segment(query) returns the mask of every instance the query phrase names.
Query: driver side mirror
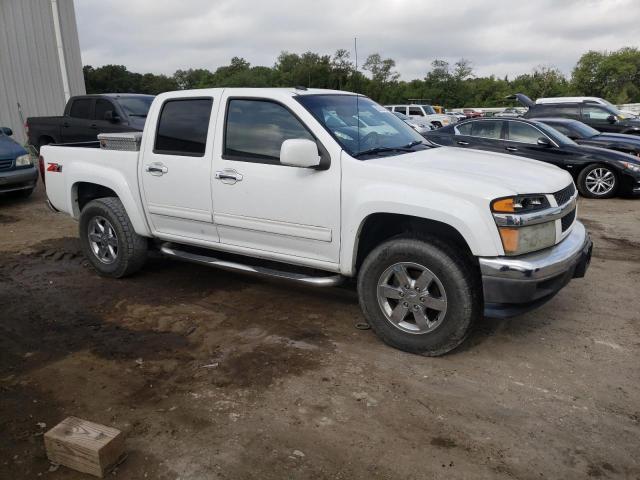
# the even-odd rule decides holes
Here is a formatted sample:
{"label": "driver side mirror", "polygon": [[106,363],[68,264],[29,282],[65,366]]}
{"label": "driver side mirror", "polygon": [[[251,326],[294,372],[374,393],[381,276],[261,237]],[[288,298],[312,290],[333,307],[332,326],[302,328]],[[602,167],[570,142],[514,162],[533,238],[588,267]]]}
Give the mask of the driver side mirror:
{"label": "driver side mirror", "polygon": [[0,127],[1,132],[8,136],[12,136],[13,134],[13,132],[11,128],[7,127]]}
{"label": "driver side mirror", "polygon": [[285,165],[303,168],[312,168],[320,166],[321,157],[318,153],[318,145],[313,141],[306,139],[289,139],[282,142],[280,153],[280,164]]}
{"label": "driver side mirror", "polygon": [[120,117],[115,113],[110,110],[105,112],[104,116],[104,120],[116,123],[120,121]]}
{"label": "driver side mirror", "polygon": [[611,124],[613,124],[617,122],[617,119],[615,115],[610,115],[607,117],[607,121]]}
{"label": "driver side mirror", "polygon": [[545,137],[539,137],[537,140],[537,145],[543,147],[551,147],[552,145],[549,139]]}

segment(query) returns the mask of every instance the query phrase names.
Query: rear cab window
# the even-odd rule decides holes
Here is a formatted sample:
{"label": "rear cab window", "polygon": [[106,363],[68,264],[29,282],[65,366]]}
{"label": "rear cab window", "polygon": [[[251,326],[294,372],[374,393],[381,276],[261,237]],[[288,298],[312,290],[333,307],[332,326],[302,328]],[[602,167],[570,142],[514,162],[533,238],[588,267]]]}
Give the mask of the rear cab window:
{"label": "rear cab window", "polygon": [[213,98],[186,98],[182,99],[172,99],[165,101],[159,114],[153,153],[181,156],[192,156],[203,157],[205,152],[208,130],[213,102]]}

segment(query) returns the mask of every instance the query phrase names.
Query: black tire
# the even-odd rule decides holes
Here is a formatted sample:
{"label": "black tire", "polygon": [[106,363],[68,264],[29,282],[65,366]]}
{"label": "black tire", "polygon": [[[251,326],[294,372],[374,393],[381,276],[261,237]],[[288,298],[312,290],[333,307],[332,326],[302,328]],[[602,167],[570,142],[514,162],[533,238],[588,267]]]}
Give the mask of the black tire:
{"label": "black tire", "polygon": [[[138,271],[144,265],[147,255],[148,243],[146,238],[141,236],[136,233],[121,201],[115,197],[106,197],[90,201],[81,212],[79,224],[80,243],[84,254],[98,273],[104,276],[118,278],[130,275]],[[99,217],[107,219],[115,231],[117,239],[117,254],[113,263],[105,263],[99,258],[90,245],[89,236],[89,226],[92,219]]]}
{"label": "black tire", "polygon": [[[599,199],[610,198],[616,195],[619,185],[619,179],[614,169],[604,164],[591,164],[586,167],[580,172],[576,183],[579,191],[582,196],[586,198],[597,198]],[[587,178],[591,172],[597,169],[603,169],[610,172],[613,176],[614,180],[613,188],[602,194],[598,194],[589,190],[587,186]]]}
{"label": "black tire", "polygon": [[[481,317],[483,310],[482,289],[479,273],[470,260],[451,247],[435,239],[421,238],[396,237],[380,245],[369,254],[363,263],[358,275],[358,292],[362,311],[375,333],[386,343],[391,346],[407,352],[429,356],[437,356],[445,354],[456,348],[467,338],[474,324]],[[439,279],[446,293],[447,307],[440,324],[431,331],[424,333],[407,333],[387,319],[378,300],[378,283],[387,269],[399,262],[411,262],[426,267]]]}

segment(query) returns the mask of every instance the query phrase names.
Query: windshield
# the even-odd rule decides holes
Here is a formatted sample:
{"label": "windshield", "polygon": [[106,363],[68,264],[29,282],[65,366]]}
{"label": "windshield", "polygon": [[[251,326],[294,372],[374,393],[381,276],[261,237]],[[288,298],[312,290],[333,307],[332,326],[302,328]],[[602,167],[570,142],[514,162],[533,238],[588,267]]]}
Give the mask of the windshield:
{"label": "windshield", "polygon": [[436,114],[435,110],[434,109],[431,105],[422,105],[422,107],[427,115],[431,115]]}
{"label": "windshield", "polygon": [[135,97],[119,97],[117,100],[120,105],[128,116],[133,116],[146,117],[150,108],[151,104],[155,97],[151,96],[137,96]]}
{"label": "windshield", "polygon": [[408,116],[399,112],[393,112],[393,114],[402,120],[405,121],[412,120]]}
{"label": "windshield", "polygon": [[574,141],[557,130],[541,122],[535,122],[537,127],[553,140],[559,145],[577,145]]}
{"label": "windshield", "polygon": [[425,139],[399,118],[380,105],[367,98],[354,95],[303,95],[296,98],[323,126],[351,156],[355,156],[366,153],[379,154],[398,154],[409,150],[410,146],[427,143]]}
{"label": "windshield", "polygon": [[565,126],[570,130],[576,133],[579,138],[590,138],[600,134],[599,131],[581,122],[571,122]]}

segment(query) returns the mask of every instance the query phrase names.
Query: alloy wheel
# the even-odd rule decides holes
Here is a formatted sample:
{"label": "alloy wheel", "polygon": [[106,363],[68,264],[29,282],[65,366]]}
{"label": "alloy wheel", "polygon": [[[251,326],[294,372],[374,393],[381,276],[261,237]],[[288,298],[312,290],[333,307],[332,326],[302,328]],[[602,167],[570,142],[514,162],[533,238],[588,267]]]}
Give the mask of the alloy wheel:
{"label": "alloy wheel", "polygon": [[597,167],[590,171],[585,178],[585,184],[588,191],[594,195],[600,196],[605,195],[611,192],[615,186],[616,178],[612,171],[603,167]]}
{"label": "alloy wheel", "polygon": [[419,264],[411,262],[399,262],[388,267],[380,276],[377,286],[377,297],[379,305],[388,321],[397,328],[407,333],[420,334],[432,332],[442,323],[447,311],[447,300],[444,286],[438,277],[427,268]]}
{"label": "alloy wheel", "polygon": [[118,239],[115,230],[110,222],[105,218],[101,216],[95,216],[90,221],[88,227],[88,239],[91,250],[99,261],[106,264],[111,264],[116,261],[118,253]]}

